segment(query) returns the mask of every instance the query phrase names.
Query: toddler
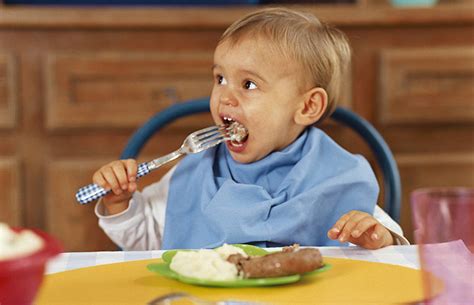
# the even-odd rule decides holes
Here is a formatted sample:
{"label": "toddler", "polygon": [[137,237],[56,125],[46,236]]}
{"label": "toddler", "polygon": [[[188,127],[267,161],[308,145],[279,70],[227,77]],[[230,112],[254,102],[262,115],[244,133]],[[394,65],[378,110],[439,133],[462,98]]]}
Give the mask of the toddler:
{"label": "toddler", "polygon": [[211,248],[227,243],[244,243],[267,247],[290,245],[296,243],[306,246],[327,246],[351,243],[371,250],[398,243],[406,243],[397,224],[376,205],[378,185],[370,166],[363,157],[349,153],[338,145],[322,131],[313,126],[329,116],[336,106],[344,73],[350,63],[350,48],[346,38],[342,32],[321,22],[313,15],[282,8],[269,8],[252,13],[231,25],[223,34],[215,50],[212,70],[214,81],[210,102],[212,118],[216,124],[241,123],[248,129],[248,137],[243,143],[227,142],[197,154],[186,156],[158,182],[138,193],[136,181],[137,162],[131,159],[114,161],[100,168],[93,176],[93,182],[112,191],[95,206],[100,225],[113,241],[126,250],[141,250],[183,248]]}

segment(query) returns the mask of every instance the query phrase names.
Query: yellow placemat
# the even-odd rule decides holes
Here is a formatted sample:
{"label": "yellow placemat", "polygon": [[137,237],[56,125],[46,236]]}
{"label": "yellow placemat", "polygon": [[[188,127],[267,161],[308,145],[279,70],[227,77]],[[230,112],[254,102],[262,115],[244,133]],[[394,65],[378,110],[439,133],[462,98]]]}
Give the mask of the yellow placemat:
{"label": "yellow placemat", "polygon": [[[160,295],[176,291],[183,291],[210,300],[229,299],[249,300],[265,302],[277,305],[288,304],[349,304],[353,305],[372,304],[376,305],[391,304],[400,304],[418,301],[424,299],[421,280],[421,271],[400,266],[347,259],[325,258],[326,262],[332,265],[331,269],[315,276],[307,277],[296,283],[282,286],[251,288],[216,288],[192,286],[157,275],[147,270],[146,266],[151,263],[156,263],[161,260],[145,260],[97,266],[69,271],[46,276],[44,284],[40,292],[36,305],[98,305],[145,304],[150,300]],[[437,295],[442,289],[442,283],[438,281],[439,286],[435,291]]]}

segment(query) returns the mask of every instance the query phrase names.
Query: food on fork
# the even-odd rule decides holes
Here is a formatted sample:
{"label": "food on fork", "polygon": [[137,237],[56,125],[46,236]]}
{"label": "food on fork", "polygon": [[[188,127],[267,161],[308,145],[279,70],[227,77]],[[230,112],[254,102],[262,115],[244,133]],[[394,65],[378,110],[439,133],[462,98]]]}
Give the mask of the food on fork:
{"label": "food on fork", "polygon": [[245,126],[235,121],[230,124],[228,128],[231,142],[236,143],[242,143],[246,141],[248,136],[248,131]]}
{"label": "food on fork", "polygon": [[24,230],[20,232],[15,232],[14,230],[10,229],[8,225],[0,222],[0,261],[25,256],[33,253],[39,250],[43,247],[43,240],[33,232],[29,230]]}

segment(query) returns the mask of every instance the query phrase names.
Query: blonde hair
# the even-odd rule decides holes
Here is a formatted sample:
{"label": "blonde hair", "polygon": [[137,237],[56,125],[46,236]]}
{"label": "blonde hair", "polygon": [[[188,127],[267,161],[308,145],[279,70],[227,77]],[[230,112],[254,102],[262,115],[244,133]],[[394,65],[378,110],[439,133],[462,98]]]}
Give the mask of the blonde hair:
{"label": "blonde hair", "polygon": [[236,43],[241,39],[248,36],[266,38],[279,53],[291,60],[297,61],[301,66],[305,75],[311,75],[310,80],[312,87],[321,87],[328,93],[328,106],[320,121],[330,115],[336,107],[341,91],[341,87],[344,76],[350,63],[351,52],[348,40],[343,32],[320,21],[313,14],[300,12],[284,8],[266,8],[252,13],[233,23],[222,35],[218,44],[225,42]]}

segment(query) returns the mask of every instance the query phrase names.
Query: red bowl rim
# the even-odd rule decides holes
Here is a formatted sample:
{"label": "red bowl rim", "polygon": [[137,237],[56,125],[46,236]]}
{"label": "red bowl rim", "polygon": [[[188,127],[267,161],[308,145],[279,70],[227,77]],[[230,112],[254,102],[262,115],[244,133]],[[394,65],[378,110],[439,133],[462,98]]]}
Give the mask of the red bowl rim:
{"label": "red bowl rim", "polygon": [[15,258],[0,260],[0,275],[4,273],[26,268],[32,268],[44,265],[48,260],[64,251],[63,250],[60,244],[56,239],[44,232],[38,229],[20,228],[14,227],[16,228],[12,228],[13,231],[18,232],[28,230],[32,231],[40,237],[43,241],[43,247],[37,251],[27,255]]}

